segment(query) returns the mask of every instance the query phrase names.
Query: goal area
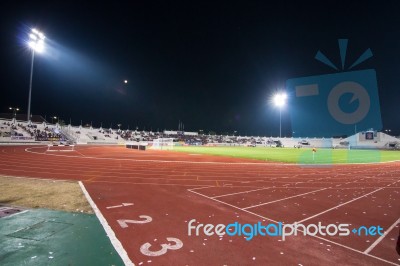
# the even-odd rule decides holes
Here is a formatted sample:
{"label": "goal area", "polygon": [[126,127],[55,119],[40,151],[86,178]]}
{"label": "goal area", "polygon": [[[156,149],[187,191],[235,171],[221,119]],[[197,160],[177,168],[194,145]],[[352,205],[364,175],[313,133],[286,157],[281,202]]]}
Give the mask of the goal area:
{"label": "goal area", "polygon": [[172,150],[173,148],[173,138],[158,138],[153,140],[152,149],[159,150]]}

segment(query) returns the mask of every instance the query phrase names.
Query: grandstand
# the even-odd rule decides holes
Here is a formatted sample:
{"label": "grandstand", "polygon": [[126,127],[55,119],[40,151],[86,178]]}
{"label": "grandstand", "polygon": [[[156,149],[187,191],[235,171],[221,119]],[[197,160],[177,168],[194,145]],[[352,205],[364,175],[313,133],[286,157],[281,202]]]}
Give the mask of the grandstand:
{"label": "grandstand", "polygon": [[76,127],[69,125],[62,128],[61,130],[64,134],[66,136],[73,142],[79,144],[117,144],[126,142],[119,134],[117,130],[110,129],[106,129],[98,128],[98,129],[91,127],[84,127],[80,126]]}
{"label": "grandstand", "polygon": [[383,132],[369,131],[360,132],[352,136],[345,138],[284,138],[261,136],[208,135],[204,134],[200,135],[196,132],[170,131],[166,130],[162,132],[143,131],[131,130],[109,129],[79,126],[54,124],[49,123],[40,116],[35,116],[35,120],[29,123],[25,121],[7,117],[3,115],[0,119],[0,143],[4,144],[11,143],[23,143],[30,144],[62,142],[67,142],[71,144],[123,145],[129,142],[147,142],[152,145],[153,140],[165,138],[169,139],[176,145],[197,145],[220,146],[241,146],[264,147],[275,147],[280,146],[292,148],[295,147],[299,148],[312,147],[324,148],[383,149],[400,149],[400,140]]}

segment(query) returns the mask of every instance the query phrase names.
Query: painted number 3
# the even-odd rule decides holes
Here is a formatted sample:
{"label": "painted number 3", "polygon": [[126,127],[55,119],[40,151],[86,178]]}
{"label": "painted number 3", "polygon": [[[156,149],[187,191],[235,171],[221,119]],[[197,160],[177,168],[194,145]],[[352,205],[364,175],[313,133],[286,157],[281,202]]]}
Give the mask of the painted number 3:
{"label": "painted number 3", "polygon": [[183,242],[180,240],[176,238],[169,237],[166,239],[170,242],[173,242],[173,244],[171,243],[165,244],[161,244],[161,249],[156,251],[151,251],[148,249],[152,246],[150,243],[146,243],[141,246],[140,249],[141,253],[147,256],[159,256],[164,254],[167,253],[168,250],[175,250],[179,249],[183,247]]}

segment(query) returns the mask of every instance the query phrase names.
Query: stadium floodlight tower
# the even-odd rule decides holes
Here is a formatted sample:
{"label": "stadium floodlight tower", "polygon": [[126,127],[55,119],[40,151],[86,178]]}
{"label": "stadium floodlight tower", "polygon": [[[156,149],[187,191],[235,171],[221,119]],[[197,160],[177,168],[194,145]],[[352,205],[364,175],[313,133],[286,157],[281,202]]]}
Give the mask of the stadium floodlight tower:
{"label": "stadium floodlight tower", "polygon": [[28,44],[32,51],[31,62],[30,80],[29,87],[28,109],[27,112],[27,121],[30,122],[31,118],[31,98],[32,86],[33,72],[34,58],[35,52],[40,53],[44,52],[44,41],[45,37],[44,34],[33,28],[30,33],[29,36],[29,40]]}
{"label": "stadium floodlight tower", "polygon": [[279,136],[281,139],[281,113],[282,109],[286,103],[287,98],[287,94],[283,92],[282,92],[275,94],[273,98],[274,103],[279,109],[279,117],[280,123],[279,132]]}

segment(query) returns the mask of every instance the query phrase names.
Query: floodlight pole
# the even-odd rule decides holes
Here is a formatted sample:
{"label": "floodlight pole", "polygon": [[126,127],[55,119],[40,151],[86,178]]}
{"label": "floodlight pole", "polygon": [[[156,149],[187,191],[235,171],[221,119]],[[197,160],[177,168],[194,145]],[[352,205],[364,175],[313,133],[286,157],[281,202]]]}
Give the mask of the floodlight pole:
{"label": "floodlight pole", "polygon": [[279,136],[281,139],[281,112],[282,108],[280,107],[279,106],[279,111],[280,117],[279,115],[280,120],[279,118],[280,122],[280,127]]}
{"label": "floodlight pole", "polygon": [[29,92],[28,104],[27,117],[27,121],[30,122],[31,118],[31,111],[30,113],[31,107],[31,100],[32,84],[33,74],[34,56],[34,49],[32,48],[31,67],[30,75]]}
{"label": "floodlight pole", "polygon": [[32,29],[30,34],[29,35],[30,40],[28,43],[32,51],[31,64],[30,78],[29,87],[28,110],[27,108],[27,121],[30,122],[31,120],[31,99],[32,89],[33,73],[34,61],[35,51],[41,53],[39,52],[43,51],[44,46],[44,42],[45,36],[40,32],[35,29]]}

